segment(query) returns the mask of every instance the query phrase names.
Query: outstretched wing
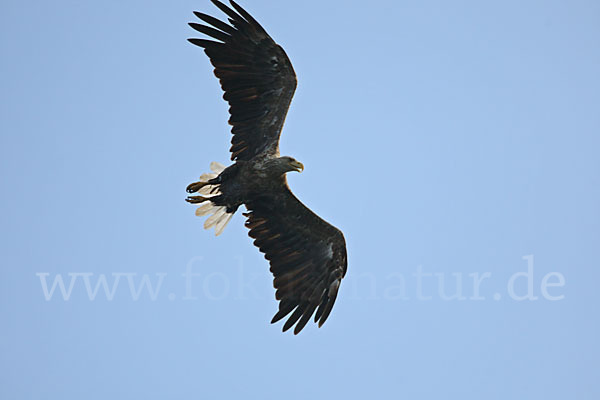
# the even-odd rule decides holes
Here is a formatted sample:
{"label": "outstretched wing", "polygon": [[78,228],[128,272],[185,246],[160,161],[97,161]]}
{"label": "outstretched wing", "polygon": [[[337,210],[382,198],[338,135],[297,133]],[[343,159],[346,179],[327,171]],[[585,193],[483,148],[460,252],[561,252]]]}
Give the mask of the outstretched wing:
{"label": "outstretched wing", "polygon": [[270,269],[274,276],[274,286],[276,290],[276,299],[280,301],[279,310],[272,319],[273,324],[291,313],[283,327],[284,332],[296,323],[294,334],[300,332],[314,313],[320,327],[327,319],[335,302],[340,283],[347,270],[347,260],[345,240],[341,231],[324,221],[305,206],[293,195],[286,183],[278,192],[262,194],[245,203],[250,212],[245,214],[248,218],[245,225],[250,229],[249,236],[255,239],[254,243],[270,262]]}
{"label": "outstretched wing", "polygon": [[231,143],[232,160],[248,160],[261,153],[278,154],[279,136],[292,98],[297,84],[296,77],[290,61],[282,48],[278,45],[274,41],[253,17],[232,0],[230,2],[235,11],[217,0],[210,0],[228,16],[230,25],[203,13],[195,12],[196,16],[209,25],[190,23],[192,28],[217,40],[187,39],[192,43],[203,48],[215,68],[214,73],[218,77],[224,93],[224,99],[228,101],[233,137]]}

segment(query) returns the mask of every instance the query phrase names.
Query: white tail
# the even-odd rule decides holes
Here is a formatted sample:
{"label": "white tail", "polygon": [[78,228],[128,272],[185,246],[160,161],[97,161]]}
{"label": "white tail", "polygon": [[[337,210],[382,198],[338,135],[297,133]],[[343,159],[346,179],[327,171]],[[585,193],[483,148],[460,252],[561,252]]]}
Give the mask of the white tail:
{"label": "white tail", "polygon": [[[209,200],[197,209],[195,213],[198,216],[203,216],[211,214],[206,220],[204,224],[205,229],[215,228],[215,235],[217,236],[221,234],[233,215],[233,213],[228,213],[225,206],[219,206],[215,205]],[[212,179],[217,177],[225,168],[225,165],[213,161],[210,165],[211,173],[205,173],[201,175],[200,182],[207,182]],[[206,185],[198,191],[199,194],[209,198],[222,194],[218,189],[218,185]]]}

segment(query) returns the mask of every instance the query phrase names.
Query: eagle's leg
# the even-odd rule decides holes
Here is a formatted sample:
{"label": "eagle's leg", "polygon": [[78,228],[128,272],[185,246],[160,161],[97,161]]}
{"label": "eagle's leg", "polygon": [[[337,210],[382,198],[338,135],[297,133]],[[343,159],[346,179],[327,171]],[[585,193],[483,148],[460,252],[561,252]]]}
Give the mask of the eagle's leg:
{"label": "eagle's leg", "polygon": [[[220,175],[215,178],[211,179],[207,181],[202,180],[197,182],[192,183],[185,189],[189,193],[196,193],[202,188],[208,185],[219,185],[222,181],[221,175]],[[215,192],[215,188],[214,188],[210,191],[213,193]]]}
{"label": "eagle's leg", "polygon": [[186,199],[186,201],[192,204],[197,204],[210,200],[210,198],[202,196],[188,196]]}
{"label": "eagle's leg", "polygon": [[210,185],[210,183],[206,181],[199,181],[197,182],[191,183],[191,184],[187,186],[186,191],[189,193],[194,193],[198,192],[201,188],[205,186]]}

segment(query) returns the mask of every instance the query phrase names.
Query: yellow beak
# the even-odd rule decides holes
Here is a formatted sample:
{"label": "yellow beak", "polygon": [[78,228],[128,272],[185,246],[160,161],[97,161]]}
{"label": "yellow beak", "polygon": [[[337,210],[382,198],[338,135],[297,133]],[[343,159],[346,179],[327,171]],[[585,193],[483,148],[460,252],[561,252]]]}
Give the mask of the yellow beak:
{"label": "yellow beak", "polygon": [[304,170],[304,165],[301,163],[297,161],[293,161],[289,163],[296,171],[301,172]]}

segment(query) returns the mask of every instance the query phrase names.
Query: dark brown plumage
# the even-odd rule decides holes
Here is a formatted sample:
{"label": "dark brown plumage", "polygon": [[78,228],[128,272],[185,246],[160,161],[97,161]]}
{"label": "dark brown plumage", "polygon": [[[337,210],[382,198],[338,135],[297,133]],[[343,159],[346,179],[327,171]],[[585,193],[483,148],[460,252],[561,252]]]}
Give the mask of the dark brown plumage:
{"label": "dark brown plumage", "polygon": [[324,221],[305,206],[292,194],[287,184],[286,172],[303,170],[303,165],[291,157],[279,157],[279,137],[296,85],[296,77],[290,61],[282,48],[276,44],[256,20],[236,3],[230,0],[232,9],[217,0],[210,0],[228,16],[229,24],[202,13],[195,12],[196,16],[207,24],[190,23],[190,27],[216,40],[188,39],[192,43],[203,48],[215,68],[214,72],[225,92],[223,97],[229,104],[230,122],[232,126],[231,158],[235,163],[226,168],[217,164],[210,165],[215,173],[203,175],[200,181],[188,185],[187,193],[201,193],[187,198],[190,203],[205,203],[197,210],[197,215],[213,214],[205,223],[206,228],[214,227],[218,235],[235,212],[242,203],[248,209],[246,225],[255,244],[270,263],[280,309],[273,318],[272,323],[288,317],[283,327],[284,332],[295,325],[294,333],[300,333],[311,317],[321,326],[327,319],[335,302],[340,284],[347,268],[345,240],[341,231]]}
{"label": "dark brown plumage", "polygon": [[228,15],[231,26],[205,14],[195,12],[196,16],[213,27],[190,22],[192,28],[221,42],[199,39],[189,39],[189,41],[203,48],[215,68],[214,72],[220,82],[225,93],[223,97],[230,105],[230,116],[229,123],[233,126],[232,133],[231,160],[249,160],[264,151],[274,154],[277,150],[279,137],[296,85],[296,77],[290,61],[284,51],[248,13],[235,3],[230,2],[240,15],[218,1],[212,1],[215,5]]}

